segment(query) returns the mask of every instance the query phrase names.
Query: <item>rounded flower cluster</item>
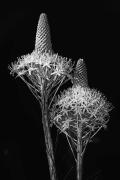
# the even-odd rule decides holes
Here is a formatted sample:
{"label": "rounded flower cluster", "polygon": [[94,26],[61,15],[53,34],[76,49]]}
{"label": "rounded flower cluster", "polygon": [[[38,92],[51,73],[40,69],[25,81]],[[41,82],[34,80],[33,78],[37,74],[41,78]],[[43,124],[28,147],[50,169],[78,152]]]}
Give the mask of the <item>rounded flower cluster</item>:
{"label": "rounded flower cluster", "polygon": [[62,132],[69,136],[73,135],[74,133],[74,137],[77,136],[77,126],[78,120],[81,124],[82,130],[82,136],[86,137],[86,134],[90,131],[94,131],[99,128],[102,127],[106,127],[106,125],[109,119],[108,113],[111,109],[111,104],[107,102],[105,96],[96,90],[95,89],[91,89],[87,87],[82,87],[78,85],[76,86],[71,87],[73,88],[69,88],[60,95],[54,104],[51,111],[51,123],[56,125],[60,130]]}

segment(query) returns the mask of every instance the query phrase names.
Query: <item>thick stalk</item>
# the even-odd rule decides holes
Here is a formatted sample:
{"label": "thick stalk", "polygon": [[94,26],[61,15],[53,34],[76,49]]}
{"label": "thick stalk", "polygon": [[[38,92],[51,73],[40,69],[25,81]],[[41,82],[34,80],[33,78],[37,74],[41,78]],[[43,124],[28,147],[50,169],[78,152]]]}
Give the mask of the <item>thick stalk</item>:
{"label": "thick stalk", "polygon": [[46,97],[43,97],[44,99],[42,103],[42,121],[44,133],[46,147],[46,151],[48,160],[49,167],[50,177],[51,180],[56,180],[56,178],[57,180],[56,175],[55,161],[54,158],[53,147],[50,131],[48,121],[48,115],[47,104],[45,98]]}
{"label": "thick stalk", "polygon": [[78,119],[77,123],[78,121],[77,130],[77,169],[76,167],[77,171],[77,180],[82,180],[82,126],[80,121]]}

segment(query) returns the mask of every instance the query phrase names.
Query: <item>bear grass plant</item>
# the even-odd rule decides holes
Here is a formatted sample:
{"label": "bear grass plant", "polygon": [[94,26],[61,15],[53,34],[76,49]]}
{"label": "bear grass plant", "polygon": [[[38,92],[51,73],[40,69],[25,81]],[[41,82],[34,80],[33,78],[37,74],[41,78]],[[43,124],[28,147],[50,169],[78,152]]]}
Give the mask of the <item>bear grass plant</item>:
{"label": "bear grass plant", "polygon": [[[82,178],[82,167],[83,157],[87,145],[99,131],[103,128],[105,129],[109,120],[109,112],[112,108],[111,104],[107,101],[105,96],[101,93],[98,91],[94,89],[90,89],[89,87],[82,87],[81,85],[77,84],[77,85],[70,88],[69,88],[63,92],[57,97],[53,106],[51,109],[50,115],[51,123],[55,125],[62,133],[64,133],[67,139],[76,162],[77,176],[77,180],[81,180]],[[74,146],[77,154],[75,158],[74,150],[72,149],[71,142]]]}
{"label": "bear grass plant", "polygon": [[[26,84],[29,88],[30,90],[37,99],[40,105],[40,107],[42,111],[42,121],[45,139],[46,149],[48,159],[50,174],[51,180],[56,180],[55,162],[53,152],[53,148],[51,136],[48,119],[48,112],[59,87],[69,80],[70,76],[69,74],[72,69],[71,62],[71,60],[67,60],[67,59],[62,57],[57,54],[51,54],[51,52],[45,52],[41,54],[40,52],[40,55],[36,49],[35,51],[34,51],[30,54],[20,57],[17,62],[13,63],[9,67],[10,70],[12,75],[17,74],[17,77],[20,77]],[[48,105],[48,101],[49,97],[50,98],[51,101]],[[51,99],[50,96],[52,92],[52,97]],[[53,94],[53,89],[54,89],[54,93]]]}
{"label": "bear grass plant", "polygon": [[[11,75],[21,78],[38,101],[42,112],[42,122],[43,128],[46,147],[46,152],[48,160],[49,169],[50,175],[50,180],[57,180],[52,138],[51,137],[51,132],[52,128],[50,129],[53,125],[63,133],[66,137],[74,157],[76,164],[76,180],[82,180],[82,168],[83,156],[87,145],[90,141],[102,128],[106,128],[109,120],[109,112],[113,107],[107,100],[103,94],[98,91],[94,89],[89,88],[86,84],[86,75],[82,59],[78,60],[79,66],[75,68],[74,65],[75,63],[71,60],[54,53],[51,47],[49,31],[46,14],[42,13],[39,20],[37,29],[36,38],[35,48],[31,54],[21,56],[17,62],[12,63],[8,66]],[[67,83],[69,80],[73,85],[59,94],[57,96],[57,93],[61,86]],[[76,151],[74,152],[72,148],[71,143],[74,145]]]}

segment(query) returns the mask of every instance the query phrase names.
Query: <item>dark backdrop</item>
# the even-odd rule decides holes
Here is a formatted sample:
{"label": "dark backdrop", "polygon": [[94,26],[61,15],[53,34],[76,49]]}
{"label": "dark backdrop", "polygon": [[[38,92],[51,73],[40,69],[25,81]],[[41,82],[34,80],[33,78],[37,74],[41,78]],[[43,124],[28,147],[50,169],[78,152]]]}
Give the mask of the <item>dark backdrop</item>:
{"label": "dark backdrop", "polygon": [[[16,3],[4,3],[0,8],[0,80],[1,84],[0,86],[1,94],[0,103],[1,101],[0,134],[0,162],[1,168],[0,179],[22,180],[49,179],[49,175],[44,143],[44,139],[41,120],[41,112],[37,101],[30,92],[25,84],[19,78],[15,79],[9,73],[8,66],[11,62],[16,61],[19,56],[30,53],[34,50],[35,35],[39,16],[43,11],[47,14],[50,26],[52,42],[54,51],[65,57],[72,58],[74,62],[80,58],[84,58],[88,71],[88,80],[90,88],[95,88],[101,91],[105,94],[115,107],[111,113],[111,117],[106,131],[101,131],[98,136],[99,141],[96,142],[89,145],[84,158],[84,178],[90,177],[94,179],[96,178],[91,176],[96,173],[98,174],[98,179],[119,179],[119,165],[120,157],[119,153],[120,149],[119,136],[119,129],[120,125],[119,120],[119,104],[120,94],[119,77],[120,67],[119,63],[120,59],[119,47],[120,37],[120,29],[119,25],[120,19],[119,4],[115,1],[111,3],[106,1],[103,5],[87,3],[74,3],[57,1],[52,3],[44,2],[35,3],[33,2],[28,4],[16,2]],[[75,164],[64,135],[60,135],[58,141],[56,158],[59,177],[59,180],[75,179]],[[64,179],[65,175],[72,166],[74,166],[68,176]],[[55,128],[53,131],[53,138],[56,134]]]}

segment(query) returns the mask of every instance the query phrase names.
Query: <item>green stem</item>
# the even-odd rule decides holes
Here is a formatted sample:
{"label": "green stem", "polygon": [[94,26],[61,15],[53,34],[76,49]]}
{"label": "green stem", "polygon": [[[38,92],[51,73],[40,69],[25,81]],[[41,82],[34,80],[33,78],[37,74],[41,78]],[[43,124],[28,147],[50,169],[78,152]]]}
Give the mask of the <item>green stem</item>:
{"label": "green stem", "polygon": [[45,97],[44,95],[43,99],[42,108],[42,121],[44,133],[46,147],[46,151],[48,160],[50,175],[50,179],[52,180],[56,180],[57,179],[56,176],[56,174],[55,162],[54,158],[53,147],[51,135],[48,121],[48,114],[47,103]]}

